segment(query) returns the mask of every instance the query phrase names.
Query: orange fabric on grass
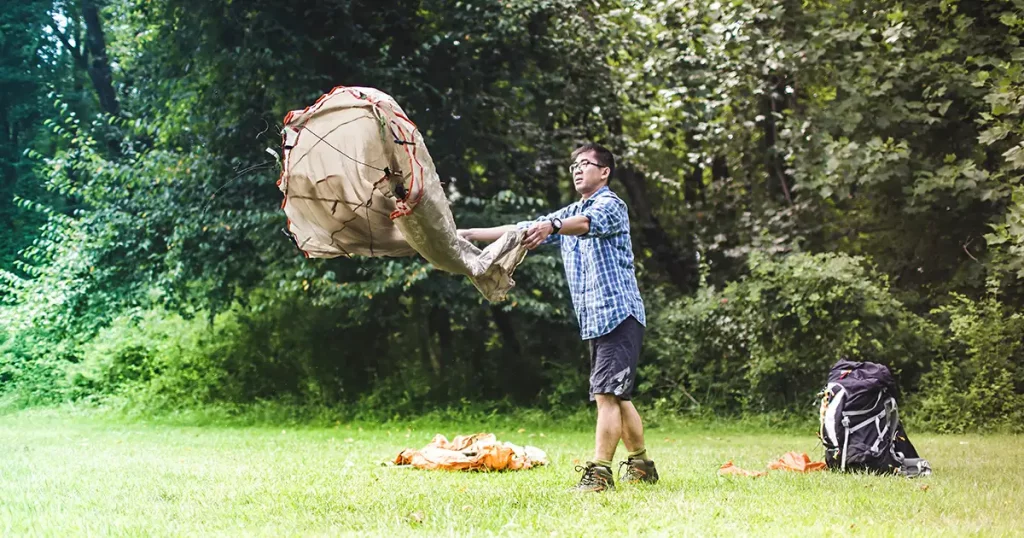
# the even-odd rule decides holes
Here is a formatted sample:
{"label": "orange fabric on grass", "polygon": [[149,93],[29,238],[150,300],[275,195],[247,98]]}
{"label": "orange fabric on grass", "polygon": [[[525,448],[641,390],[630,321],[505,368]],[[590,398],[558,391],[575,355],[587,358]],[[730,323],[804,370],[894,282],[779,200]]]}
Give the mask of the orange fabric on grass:
{"label": "orange fabric on grass", "polygon": [[812,462],[806,453],[788,452],[778,460],[769,464],[768,467],[771,470],[780,470],[800,472],[805,472],[820,471],[826,468],[825,462]]}
{"label": "orange fabric on grass", "polygon": [[497,441],[495,435],[490,433],[477,433],[479,434],[458,436],[450,441],[443,435],[437,434],[429,444],[419,450],[410,448],[402,451],[392,463],[396,465],[408,465],[422,469],[459,471],[466,470],[523,470],[548,463],[545,452],[537,448],[529,446],[523,447],[510,443]]}
{"label": "orange fabric on grass", "polygon": [[737,467],[730,461],[721,466],[718,472],[721,475],[734,475],[756,477],[766,476],[768,473],[761,471],[753,471],[747,470]]}
{"label": "orange fabric on grass", "polygon": [[[827,465],[823,462],[812,462],[806,453],[788,452],[777,460],[768,464],[768,470],[778,470],[800,472],[808,472],[825,470]],[[733,475],[753,477],[758,477],[765,476],[769,473],[762,471],[751,471],[737,467],[730,461],[721,466],[718,472],[721,475]]]}

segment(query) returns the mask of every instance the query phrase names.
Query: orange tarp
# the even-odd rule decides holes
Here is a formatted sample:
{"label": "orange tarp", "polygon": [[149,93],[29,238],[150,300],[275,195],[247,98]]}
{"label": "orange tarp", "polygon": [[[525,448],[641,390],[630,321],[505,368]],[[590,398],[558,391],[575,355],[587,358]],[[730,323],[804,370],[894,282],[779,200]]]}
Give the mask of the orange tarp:
{"label": "orange tarp", "polygon": [[407,465],[423,469],[436,470],[516,470],[527,469],[548,463],[545,453],[538,448],[530,446],[522,447],[510,443],[497,441],[495,435],[490,433],[477,433],[479,434],[458,436],[450,441],[443,435],[437,434],[429,444],[418,450],[410,448],[402,451],[393,461],[393,465]]}
{"label": "orange tarp", "polygon": [[788,452],[778,460],[769,464],[768,467],[771,470],[781,470],[801,472],[820,471],[826,468],[825,462],[812,462],[806,453]]}
{"label": "orange tarp", "polygon": [[[802,472],[820,471],[826,469],[826,464],[823,462],[812,462],[806,453],[788,452],[777,460],[768,464],[768,470],[778,470]],[[766,476],[768,472],[744,470],[736,466],[730,461],[721,466],[719,470],[719,475],[734,475],[754,477]]]}
{"label": "orange tarp", "polygon": [[767,472],[746,470],[735,466],[731,461],[730,461],[720,467],[719,474],[724,475],[735,475],[755,477],[767,476]]}

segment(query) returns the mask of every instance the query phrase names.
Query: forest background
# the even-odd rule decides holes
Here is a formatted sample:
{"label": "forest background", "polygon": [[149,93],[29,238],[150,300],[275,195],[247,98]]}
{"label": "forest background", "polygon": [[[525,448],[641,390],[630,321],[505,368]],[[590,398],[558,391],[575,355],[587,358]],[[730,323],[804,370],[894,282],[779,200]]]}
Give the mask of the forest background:
{"label": "forest background", "polygon": [[568,154],[583,140],[604,143],[620,158],[611,186],[629,204],[638,276],[650,319],[638,390],[651,413],[727,416],[788,414],[814,418],[814,399],[831,364],[842,356],[885,363],[897,373],[905,410],[917,427],[946,431],[1021,429],[1024,420],[1024,203],[1024,2],[794,0],[582,2],[564,0],[376,1],[22,0],[0,11],[0,369],[0,403],[14,409],[74,402],[158,411],[271,403],[302,409],[334,409],[365,418],[409,415],[440,406],[524,407],[570,412],[586,405],[587,353],[578,333],[557,251],[540,249],[525,259],[508,302],[487,304],[466,279],[434,270],[420,258],[305,260],[284,235],[278,178],[281,118],[338,85],[372,86],[393,95],[419,125],[461,228],[516,222],[573,201]]}

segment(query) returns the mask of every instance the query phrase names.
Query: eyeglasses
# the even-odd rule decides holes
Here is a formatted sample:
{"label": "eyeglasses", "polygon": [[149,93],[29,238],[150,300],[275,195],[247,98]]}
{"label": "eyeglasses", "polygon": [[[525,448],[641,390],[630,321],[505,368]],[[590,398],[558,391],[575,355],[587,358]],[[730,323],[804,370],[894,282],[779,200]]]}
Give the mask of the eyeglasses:
{"label": "eyeglasses", "polygon": [[583,168],[586,165],[591,165],[603,168],[607,167],[599,164],[600,163],[595,163],[585,159],[580,161],[572,163],[568,168],[571,174],[575,174],[576,171]]}

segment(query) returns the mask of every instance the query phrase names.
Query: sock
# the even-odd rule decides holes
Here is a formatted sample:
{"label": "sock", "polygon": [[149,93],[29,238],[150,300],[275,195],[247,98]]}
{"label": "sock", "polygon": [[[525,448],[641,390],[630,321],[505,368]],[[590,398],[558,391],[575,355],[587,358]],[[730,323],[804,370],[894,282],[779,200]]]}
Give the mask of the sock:
{"label": "sock", "polygon": [[592,462],[597,465],[607,467],[605,468],[611,469],[612,465],[612,461],[608,460],[596,460],[596,459]]}
{"label": "sock", "polygon": [[641,448],[637,450],[628,453],[628,459],[639,459],[643,461],[650,461],[648,457],[647,458],[647,453],[646,448]]}

